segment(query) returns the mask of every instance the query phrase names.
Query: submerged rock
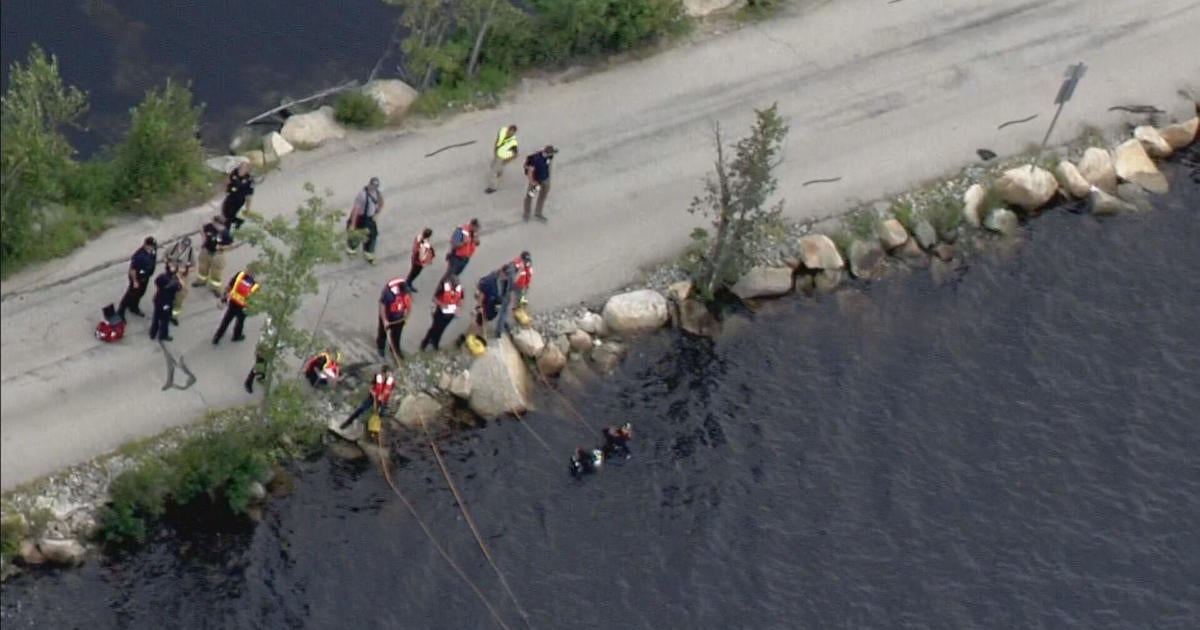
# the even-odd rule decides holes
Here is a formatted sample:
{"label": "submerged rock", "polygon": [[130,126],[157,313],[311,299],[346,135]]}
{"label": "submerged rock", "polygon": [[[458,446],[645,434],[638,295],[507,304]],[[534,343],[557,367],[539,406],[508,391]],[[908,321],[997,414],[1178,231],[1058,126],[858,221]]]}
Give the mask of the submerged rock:
{"label": "submerged rock", "polygon": [[842,269],[825,269],[816,274],[814,278],[814,286],[817,291],[827,293],[837,289],[844,281],[846,272]]}
{"label": "submerged rock", "polygon": [[592,348],[593,342],[592,336],[582,330],[575,330],[567,336],[570,350],[578,352],[587,352]]}
{"label": "submerged rock", "polygon": [[42,539],[37,543],[37,549],[47,561],[62,566],[77,566],[83,563],[86,553],[86,548],[76,540],[70,539],[64,540]]}
{"label": "submerged rock", "polygon": [[1088,199],[1089,207],[1092,213],[1096,215],[1110,215],[1131,212],[1136,212],[1137,208],[1126,202],[1095,187],[1092,187]]}
{"label": "submerged rock", "polygon": [[600,373],[607,375],[613,373],[619,366],[626,353],[625,346],[613,341],[606,341],[594,349],[591,354],[591,359],[594,364]]}
{"label": "submerged rock", "polygon": [[918,222],[914,229],[914,236],[919,246],[923,249],[928,249],[934,246],[938,241],[938,236],[934,227],[928,219],[922,218]]}
{"label": "submerged rock", "polygon": [[609,298],[603,307],[603,318],[607,327],[615,333],[624,335],[648,332],[661,328],[667,324],[669,317],[666,298],[655,290],[643,289],[615,295]]}
{"label": "submerged rock", "polygon": [[857,278],[870,279],[881,275],[886,257],[878,242],[874,240],[870,241],[854,240],[851,245],[849,253],[851,273]]}
{"label": "submerged rock", "polygon": [[1020,166],[1006,171],[995,181],[993,185],[1004,201],[1011,205],[1019,207],[1027,211],[1033,211],[1045,205],[1053,198],[1058,188],[1058,182],[1049,171],[1037,166]]}
{"label": "submerged rock", "polygon": [[730,290],[742,300],[763,297],[773,297],[785,295],[793,289],[793,272],[791,268],[783,267],[753,267],[735,283]]}
{"label": "submerged rock", "polygon": [[720,333],[721,327],[720,321],[703,302],[696,299],[687,299],[678,303],[678,327],[691,334],[706,337],[715,337]]}
{"label": "submerged rock", "polygon": [[1138,184],[1149,191],[1158,194],[1164,194],[1168,192],[1168,183],[1164,175],[1160,172],[1143,147],[1142,143],[1136,139],[1131,139],[1116,147],[1114,154],[1114,168],[1117,176],[1122,180]]}
{"label": "submerged rock", "polygon": [[1084,151],[1083,155],[1078,164],[1078,170],[1089,184],[1111,194],[1116,193],[1117,177],[1110,153],[1105,149],[1090,147]]}
{"label": "submerged rock", "polygon": [[1019,231],[1019,221],[1017,215],[1009,209],[1000,208],[992,211],[984,222],[984,226],[989,230],[1007,236],[1015,236]]}
{"label": "submerged rock", "polygon": [[409,394],[402,399],[397,414],[397,420],[404,426],[415,431],[422,431],[422,420],[427,425],[432,425],[440,418],[442,411],[442,404],[427,393],[422,392],[414,394]]}
{"label": "submerged rock", "polygon": [[564,352],[555,344],[546,344],[538,356],[536,361],[539,372],[544,376],[551,377],[558,375],[566,365],[567,358]]}
{"label": "submerged rock", "polygon": [[1153,205],[1150,199],[1149,193],[1139,185],[1131,183],[1123,183],[1118,186],[1117,193],[1118,198],[1132,205],[1139,211],[1148,211],[1153,209]]}

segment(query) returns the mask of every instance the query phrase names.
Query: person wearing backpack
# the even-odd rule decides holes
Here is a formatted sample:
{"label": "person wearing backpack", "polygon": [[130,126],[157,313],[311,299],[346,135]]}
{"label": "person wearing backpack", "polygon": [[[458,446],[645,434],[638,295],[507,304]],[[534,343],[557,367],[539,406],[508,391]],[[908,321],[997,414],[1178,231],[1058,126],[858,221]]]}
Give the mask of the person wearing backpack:
{"label": "person wearing backpack", "polygon": [[379,232],[376,221],[384,206],[384,198],[380,189],[380,181],[378,177],[372,177],[367,185],[356,196],[351,212],[346,223],[346,229],[351,232],[347,242],[347,254],[352,256],[357,253],[361,231],[366,230],[366,238],[361,244],[365,260],[371,264],[375,264],[376,259],[375,250]]}

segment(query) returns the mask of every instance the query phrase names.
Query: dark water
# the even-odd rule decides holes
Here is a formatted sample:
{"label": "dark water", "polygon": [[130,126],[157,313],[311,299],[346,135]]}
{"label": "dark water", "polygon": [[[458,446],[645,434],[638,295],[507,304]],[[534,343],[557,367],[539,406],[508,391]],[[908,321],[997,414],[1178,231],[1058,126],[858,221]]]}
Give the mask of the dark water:
{"label": "dark water", "polygon": [[[637,430],[634,459],[580,483],[566,476],[564,463],[572,446],[593,440],[560,400],[549,396],[525,422],[554,447],[551,455],[520,423],[504,421],[442,441],[454,475],[499,564],[537,628],[1119,628],[1196,629],[1200,620],[1200,328],[1200,286],[1196,258],[1200,227],[1200,188],[1174,165],[1174,193],[1154,212],[1106,221],[1054,210],[1030,225],[1025,244],[1009,254],[976,261],[960,280],[936,288],[924,271],[818,300],[782,300],[737,321],[716,345],[663,333],[638,347],[617,376],[572,397],[592,425],[631,419]],[[486,609],[436,553],[371,462],[328,458],[300,466],[295,494],[273,502],[262,526],[189,543],[159,542],[131,557],[66,572],[24,576],[3,588],[2,625],[9,628],[158,628],[168,619],[181,628],[493,628]],[[514,629],[521,621],[480,555],[428,450],[411,447],[395,479],[436,533]]]}
{"label": "dark water", "polygon": [[[89,132],[73,134],[75,145],[85,156],[103,145],[118,142],[128,121],[128,109],[140,101],[146,91],[164,83],[167,78],[192,83],[196,100],[207,104],[202,135],[208,145],[220,151],[227,146],[232,130],[246,119],[280,103],[282,97],[298,98],[350,79],[365,80],[386,47],[400,9],[375,0],[5,0],[0,25],[0,60],[4,67],[4,85],[7,89],[8,69],[14,61],[24,61],[32,43],[37,42],[50,53],[58,55],[63,80],[89,92],[91,109],[86,122]],[[387,64],[380,77],[396,76]]]}

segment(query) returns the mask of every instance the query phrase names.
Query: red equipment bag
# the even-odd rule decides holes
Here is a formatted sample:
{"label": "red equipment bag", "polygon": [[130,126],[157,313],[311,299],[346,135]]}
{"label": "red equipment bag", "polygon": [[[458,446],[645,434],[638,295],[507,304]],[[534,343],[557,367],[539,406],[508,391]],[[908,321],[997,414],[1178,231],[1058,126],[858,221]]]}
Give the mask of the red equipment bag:
{"label": "red equipment bag", "polygon": [[122,339],[125,331],[126,323],[125,319],[117,313],[113,304],[109,304],[102,309],[103,319],[96,325],[95,332],[96,338],[102,341],[110,343],[118,341]]}

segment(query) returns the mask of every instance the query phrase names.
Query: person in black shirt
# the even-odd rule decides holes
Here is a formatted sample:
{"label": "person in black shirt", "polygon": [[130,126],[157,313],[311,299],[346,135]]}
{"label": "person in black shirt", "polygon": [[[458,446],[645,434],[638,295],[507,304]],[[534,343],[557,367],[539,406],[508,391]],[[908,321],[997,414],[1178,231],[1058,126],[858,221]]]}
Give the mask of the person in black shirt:
{"label": "person in black shirt", "polygon": [[613,426],[606,427],[602,432],[604,443],[602,450],[606,458],[623,457],[627,459],[632,455],[628,444],[631,440],[633,436],[633,430],[631,422],[627,422],[619,427]]}
{"label": "person in black shirt", "polygon": [[153,274],[156,267],[157,243],[153,237],[147,237],[144,241],[143,246],[132,255],[128,272],[128,287],[119,304],[118,313],[123,319],[127,311],[142,318],[146,316],[140,308],[140,301],[146,292],[149,281]]}
{"label": "person in black shirt", "polygon": [[221,210],[227,225],[231,227],[240,227],[245,221],[237,216],[243,206],[248,206],[254,191],[253,187],[254,181],[250,171],[249,162],[243,162],[230,172],[226,179],[226,196]]}
{"label": "person in black shirt", "polygon": [[202,287],[207,283],[212,291],[219,296],[222,288],[222,276],[224,264],[224,251],[233,247],[233,239],[223,217],[217,214],[211,221],[202,227],[202,237],[203,241],[198,259],[198,278],[191,286],[196,287]]}
{"label": "person in black shirt", "polygon": [[172,311],[175,299],[182,286],[180,275],[181,271],[167,265],[163,272],[154,280],[157,288],[153,300],[154,313],[149,333],[151,339],[166,341],[174,341],[169,334],[170,326],[172,322]]}
{"label": "person in black shirt", "polygon": [[544,204],[550,188],[550,164],[557,150],[553,145],[546,145],[543,149],[528,156],[525,161],[524,169],[528,182],[526,194],[523,203],[523,217],[527,222],[530,217],[530,209],[531,201],[535,196],[537,199],[535,213],[536,219],[546,221],[543,211]]}

